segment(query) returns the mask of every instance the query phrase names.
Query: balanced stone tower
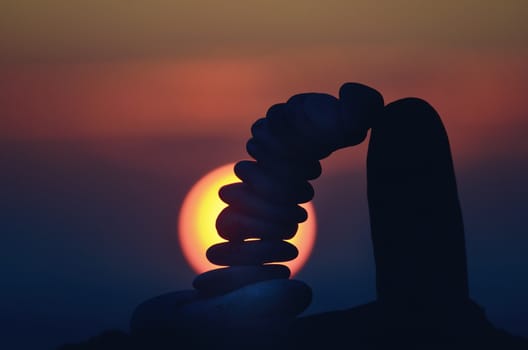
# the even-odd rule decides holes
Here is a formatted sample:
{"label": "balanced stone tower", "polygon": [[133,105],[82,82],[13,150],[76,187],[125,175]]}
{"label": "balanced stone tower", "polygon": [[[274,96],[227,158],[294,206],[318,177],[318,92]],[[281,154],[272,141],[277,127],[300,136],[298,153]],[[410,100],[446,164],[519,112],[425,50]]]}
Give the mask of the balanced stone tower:
{"label": "balanced stone tower", "polygon": [[[225,267],[206,272],[196,277],[192,285],[205,296],[221,295],[252,284],[277,279],[288,279],[291,274],[287,266],[274,263],[289,261],[296,258],[298,254],[296,247],[285,241],[295,235],[299,224],[307,219],[307,213],[299,204],[310,201],[315,193],[309,181],[318,178],[322,171],[320,161],[337,149],[358,144],[364,140],[374,115],[383,109],[383,99],[377,91],[359,84],[345,84],[340,91],[340,100],[328,94],[307,93],[294,96],[284,103],[274,105],[268,111],[265,118],[258,119],[251,128],[252,137],[247,143],[247,151],[255,161],[239,161],[233,169],[242,182],[230,184],[220,189],[219,196],[228,206],[217,216],[216,227],[219,235],[228,241],[214,245],[207,250],[207,257],[211,263]],[[298,284],[299,296],[291,301],[296,304],[286,306],[290,313],[287,317],[294,317],[308,306],[311,298],[310,288],[298,281],[289,281]]]}
{"label": "balanced stone tower", "polygon": [[298,254],[297,248],[286,241],[295,235],[299,224],[307,219],[307,213],[299,204],[311,201],[315,192],[309,181],[318,178],[322,171],[320,161],[338,149],[359,144],[365,139],[368,130],[384,107],[383,97],[375,90],[361,84],[347,83],[341,87],[338,98],[327,94],[311,93],[295,95],[286,102],[271,106],[265,117],[256,121],[251,128],[252,137],[247,143],[247,150],[253,161],[246,160],[236,163],[234,171],[241,181],[220,188],[219,196],[228,205],[219,215],[216,222],[218,234],[228,241],[211,246],[206,253],[210,262],[223,267],[203,273],[195,278],[192,290],[167,293],[145,301],[136,308],[131,319],[131,332],[139,338],[181,342],[185,339],[191,342],[203,341],[206,349],[210,344],[239,345],[254,344],[254,339],[281,339],[281,332],[288,332],[289,325],[311,302],[311,288],[302,282],[290,279],[290,269],[280,263],[295,259]]}

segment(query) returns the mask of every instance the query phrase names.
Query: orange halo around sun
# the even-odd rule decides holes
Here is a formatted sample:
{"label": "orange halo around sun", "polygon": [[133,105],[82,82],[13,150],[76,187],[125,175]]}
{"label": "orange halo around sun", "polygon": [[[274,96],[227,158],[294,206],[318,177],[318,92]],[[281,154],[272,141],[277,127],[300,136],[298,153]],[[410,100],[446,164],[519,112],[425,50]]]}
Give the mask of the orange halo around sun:
{"label": "orange halo around sun", "polygon": [[[228,184],[240,181],[233,172],[234,163],[219,167],[213,170],[200,179],[190,190],[185,198],[180,212],[178,228],[180,244],[186,259],[195,272],[200,273],[220,267],[209,262],[206,257],[206,251],[211,245],[226,241],[217,234],[215,226],[217,216],[227,205],[219,199],[218,192],[221,187]],[[295,245],[299,251],[298,257],[291,261],[282,263],[290,268],[292,276],[299,272],[310,256],[315,241],[316,231],[316,223],[314,207],[310,202],[300,205],[308,211],[308,219],[300,225],[295,237],[288,241]]]}

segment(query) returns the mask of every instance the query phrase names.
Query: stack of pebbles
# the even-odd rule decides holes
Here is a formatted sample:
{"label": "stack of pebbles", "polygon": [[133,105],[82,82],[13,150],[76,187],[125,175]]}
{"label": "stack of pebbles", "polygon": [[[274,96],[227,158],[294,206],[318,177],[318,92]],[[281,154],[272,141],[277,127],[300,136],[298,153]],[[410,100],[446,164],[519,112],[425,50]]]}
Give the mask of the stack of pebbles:
{"label": "stack of pebbles", "polygon": [[265,118],[257,120],[252,127],[252,137],[247,144],[247,151],[256,161],[242,161],[236,164],[235,172],[242,182],[224,186],[218,194],[228,205],[217,219],[218,234],[228,241],[208,248],[207,257],[213,263],[224,267],[205,272],[195,278],[192,290],[167,293],[145,301],[136,308],[131,320],[132,335],[149,343],[154,340],[164,344],[180,344],[185,341],[205,344],[205,348],[219,348],[220,344],[245,344],[242,348],[260,346],[268,349],[274,347],[265,339],[281,339],[289,329],[288,324],[310,304],[312,289],[301,281],[289,279],[291,273],[287,267],[278,263],[295,259],[298,254],[297,248],[285,241],[295,235],[299,223],[307,219],[307,212],[298,205],[312,199],[314,192],[309,182],[321,175],[321,160],[340,148],[357,144],[364,140],[375,115],[383,110],[383,98],[375,90],[359,84],[344,84],[340,91],[339,100],[330,95],[313,93],[297,95],[286,102],[270,107]]}
{"label": "stack of pebbles", "polygon": [[340,148],[360,143],[366,136],[371,115],[383,109],[383,98],[375,90],[359,84],[345,84],[340,91],[340,101],[331,95],[311,93],[293,96],[288,102],[275,105],[268,110],[266,117],[258,120],[251,126],[252,137],[247,144],[247,151],[257,161],[240,161],[235,166],[235,174],[243,181],[225,186],[219,191],[220,198],[229,205],[218,215],[216,225],[219,235],[228,241],[211,246],[207,252],[207,258],[211,263],[225,267],[206,272],[196,277],[192,285],[199,291],[209,295],[220,295],[248,285],[268,280],[289,278],[290,272],[286,266],[272,263],[289,261],[296,258],[298,254],[296,247],[286,241],[294,236],[300,223],[307,219],[307,212],[297,204],[309,202],[314,197],[314,189],[308,181],[315,179],[321,175],[320,160]]}

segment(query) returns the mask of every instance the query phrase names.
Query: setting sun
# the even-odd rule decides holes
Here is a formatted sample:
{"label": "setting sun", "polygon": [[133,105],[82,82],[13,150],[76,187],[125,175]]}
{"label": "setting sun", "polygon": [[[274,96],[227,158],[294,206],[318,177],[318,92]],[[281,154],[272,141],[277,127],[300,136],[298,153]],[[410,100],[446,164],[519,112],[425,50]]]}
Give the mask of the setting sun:
{"label": "setting sun", "polygon": [[[200,179],[190,190],[185,198],[180,212],[178,228],[179,232],[179,241],[186,259],[195,272],[200,273],[219,267],[207,261],[206,250],[212,245],[224,241],[216,232],[215,224],[217,216],[227,205],[219,199],[218,192],[221,187],[228,184],[240,181],[233,172],[234,162],[213,170]],[[301,204],[308,212],[308,220],[301,223],[295,237],[288,241],[295,245],[299,251],[298,257],[291,261],[283,263],[289,267],[293,276],[303,267],[311,253],[315,241],[316,229],[315,211],[311,203]]]}

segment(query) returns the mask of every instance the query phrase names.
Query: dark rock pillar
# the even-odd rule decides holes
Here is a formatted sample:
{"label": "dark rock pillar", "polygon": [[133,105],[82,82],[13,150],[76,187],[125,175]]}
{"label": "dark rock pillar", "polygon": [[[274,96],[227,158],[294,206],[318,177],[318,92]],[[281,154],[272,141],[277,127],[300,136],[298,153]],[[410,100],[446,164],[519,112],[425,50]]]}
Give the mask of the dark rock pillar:
{"label": "dark rock pillar", "polygon": [[377,278],[377,291],[379,303],[389,310],[397,311],[398,317],[406,313],[438,315],[459,307],[468,301],[468,286],[463,222],[459,202],[448,137],[438,114],[427,102],[412,97],[385,106],[385,112],[374,121],[369,147],[367,163],[368,179],[368,196]]}

